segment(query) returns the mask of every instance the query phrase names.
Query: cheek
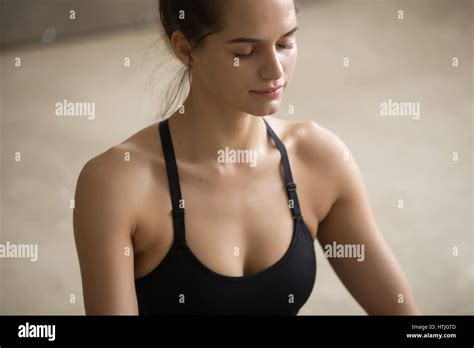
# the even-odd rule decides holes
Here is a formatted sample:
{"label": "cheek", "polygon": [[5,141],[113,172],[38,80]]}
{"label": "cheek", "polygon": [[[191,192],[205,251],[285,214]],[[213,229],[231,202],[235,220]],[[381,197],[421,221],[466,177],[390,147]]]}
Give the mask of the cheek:
{"label": "cheek", "polygon": [[216,55],[211,57],[207,58],[205,66],[200,67],[199,75],[201,80],[206,86],[210,90],[215,94],[222,95],[231,95],[235,97],[239,93],[241,94],[250,89],[249,84],[250,80],[250,84],[255,73],[253,70],[244,67],[240,61],[240,66],[234,66],[234,60],[232,55]]}
{"label": "cheek", "polygon": [[[222,54],[210,54],[205,56],[202,61],[207,63],[199,65],[198,76],[204,87],[213,95],[232,104],[236,105],[242,103],[247,103],[249,96],[249,91],[261,85],[261,80],[258,69],[259,63],[253,60],[241,60],[238,65],[232,54],[224,53]],[[284,71],[285,79],[288,81],[292,76],[296,65],[297,55],[297,48],[280,56],[280,63]]]}
{"label": "cheek", "polygon": [[289,54],[285,56],[283,62],[282,60],[283,67],[287,76],[288,80],[291,77],[295,68],[297,59],[297,49],[293,49]]}

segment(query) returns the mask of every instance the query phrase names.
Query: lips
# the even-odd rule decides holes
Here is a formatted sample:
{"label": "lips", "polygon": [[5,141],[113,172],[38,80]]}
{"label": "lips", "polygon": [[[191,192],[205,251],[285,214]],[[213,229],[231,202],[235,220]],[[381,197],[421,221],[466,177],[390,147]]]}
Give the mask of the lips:
{"label": "lips", "polygon": [[274,88],[270,89],[266,89],[268,90],[264,92],[258,91],[260,92],[255,91],[251,91],[252,94],[262,97],[267,98],[272,100],[277,99],[282,95],[283,86],[281,86],[279,87]]}
{"label": "lips", "polygon": [[280,86],[272,87],[262,90],[255,90],[252,92],[261,93],[270,93],[274,92],[278,90],[282,87],[284,86],[282,85],[278,85]]}

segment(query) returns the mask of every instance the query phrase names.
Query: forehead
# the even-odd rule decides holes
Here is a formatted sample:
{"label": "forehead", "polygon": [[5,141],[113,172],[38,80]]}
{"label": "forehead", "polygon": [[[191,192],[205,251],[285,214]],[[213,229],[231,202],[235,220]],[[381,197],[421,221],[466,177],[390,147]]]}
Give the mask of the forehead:
{"label": "forehead", "polygon": [[224,20],[225,25],[219,36],[226,38],[232,38],[234,35],[256,37],[262,39],[271,39],[279,37],[293,28],[297,25],[296,15],[293,0],[226,0],[223,10],[225,19]]}

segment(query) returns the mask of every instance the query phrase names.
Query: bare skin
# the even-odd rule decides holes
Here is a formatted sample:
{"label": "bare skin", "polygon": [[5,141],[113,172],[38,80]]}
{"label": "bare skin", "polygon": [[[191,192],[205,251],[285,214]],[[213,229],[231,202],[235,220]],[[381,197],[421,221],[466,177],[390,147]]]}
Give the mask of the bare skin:
{"label": "bare skin", "polygon": [[[258,89],[277,82],[288,84],[296,62],[296,52],[274,49],[283,35],[296,26],[296,19],[283,16],[292,6],[292,1],[260,1],[240,0],[232,4],[240,24],[230,22],[226,31],[213,37],[204,51],[193,54],[193,73],[192,92],[185,102],[186,115],[172,114],[170,128],[176,155],[186,212],[186,238],[189,246],[201,262],[214,271],[226,275],[239,276],[257,273],[277,262],[289,247],[293,231],[293,223],[284,185],[279,152],[267,135],[261,116],[266,119],[286,146],[298,192],[303,217],[313,237],[323,245],[333,243],[365,244],[365,261],[359,262],[352,258],[328,259],[337,275],[368,314],[419,314],[407,280],[384,240],[376,224],[360,172],[346,145],[333,133],[311,121],[285,121],[269,116],[278,110],[280,100],[264,101],[248,93],[251,88]],[[80,262],[86,314],[138,314],[134,280],[151,272],[165,256],[173,240],[170,196],[157,124],[153,124],[87,162],[78,178],[74,214],[74,233]],[[241,32],[241,20],[248,21],[244,26],[267,40],[255,57],[242,63],[241,71],[222,74],[227,56],[215,54],[217,47]],[[244,164],[219,164],[216,160],[216,150],[227,146],[234,149],[251,148],[258,152],[258,165],[254,168]],[[189,57],[189,44],[177,32],[171,40],[177,57],[187,64]],[[219,76],[233,74],[230,81],[237,81],[232,92],[225,91],[226,82]],[[257,18],[246,12],[250,4],[263,7]],[[234,257],[234,247],[239,247],[240,257]],[[283,18],[278,29],[274,18]],[[399,294],[403,294],[404,302],[398,303]],[[260,80],[250,81],[256,75]]]}

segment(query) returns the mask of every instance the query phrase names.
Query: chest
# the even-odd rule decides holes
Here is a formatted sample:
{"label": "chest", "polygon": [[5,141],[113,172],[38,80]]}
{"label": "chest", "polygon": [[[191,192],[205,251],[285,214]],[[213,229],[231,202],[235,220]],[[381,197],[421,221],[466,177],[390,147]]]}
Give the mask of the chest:
{"label": "chest", "polygon": [[[214,272],[229,276],[240,276],[258,273],[276,263],[286,252],[290,246],[294,231],[294,223],[282,172],[277,152],[274,158],[268,158],[256,168],[221,167],[217,169],[207,166],[189,166],[178,163],[181,189],[185,211],[185,235],[188,246],[199,260]],[[166,175],[160,175],[150,182],[150,188],[144,198],[134,238],[135,268],[136,277],[147,274],[160,263],[170,248],[173,241],[173,227],[171,215],[171,203]],[[330,193],[316,173],[307,172],[304,167],[295,162],[292,167],[302,214],[305,222],[314,240],[316,238],[318,221],[327,213],[330,205]],[[155,173],[165,173],[164,163],[156,163]],[[319,199],[313,200],[316,195]]]}

